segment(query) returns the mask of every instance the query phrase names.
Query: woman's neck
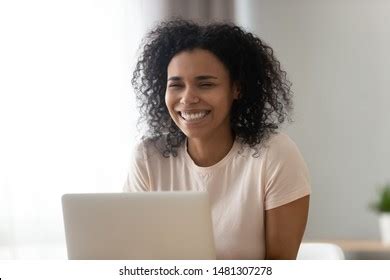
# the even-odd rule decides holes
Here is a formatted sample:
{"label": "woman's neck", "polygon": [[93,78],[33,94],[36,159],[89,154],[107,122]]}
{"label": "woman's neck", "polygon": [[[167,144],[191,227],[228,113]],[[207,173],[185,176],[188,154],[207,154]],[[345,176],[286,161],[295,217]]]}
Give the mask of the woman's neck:
{"label": "woman's neck", "polygon": [[201,167],[208,167],[213,165],[217,163],[223,159],[227,155],[231,149],[233,145],[235,136],[231,132],[225,137],[210,138],[206,140],[197,138],[193,139],[187,138],[187,149],[190,156],[195,163],[197,165]]}

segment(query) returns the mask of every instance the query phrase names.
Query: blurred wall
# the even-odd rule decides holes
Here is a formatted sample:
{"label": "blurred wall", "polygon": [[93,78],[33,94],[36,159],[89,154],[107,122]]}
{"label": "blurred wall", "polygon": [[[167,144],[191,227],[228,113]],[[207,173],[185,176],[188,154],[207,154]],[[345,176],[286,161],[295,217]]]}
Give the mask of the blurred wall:
{"label": "blurred wall", "polygon": [[266,0],[245,0],[237,2],[236,21],[258,35],[271,45],[293,84],[292,88],[295,94],[295,123],[286,129],[289,135],[296,141],[304,156],[311,172],[313,193],[311,199],[309,222],[305,239],[327,238],[350,238],[379,239],[377,216],[368,208],[368,204],[376,198],[378,185],[390,179],[390,85],[390,1],[366,1],[362,0],[324,1],[300,0],[296,1]]}
{"label": "blurred wall", "polygon": [[174,18],[181,18],[204,22],[211,21],[233,21],[235,14],[234,10],[237,0],[163,0],[142,0],[140,6],[137,10],[142,16],[142,20],[143,28],[147,30],[152,28],[162,20],[166,20]]}

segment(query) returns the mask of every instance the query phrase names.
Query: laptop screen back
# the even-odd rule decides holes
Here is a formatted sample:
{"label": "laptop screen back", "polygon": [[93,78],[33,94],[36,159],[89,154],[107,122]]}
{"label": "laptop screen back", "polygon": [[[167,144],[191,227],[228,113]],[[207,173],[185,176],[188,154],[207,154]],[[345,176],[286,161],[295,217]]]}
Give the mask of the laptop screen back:
{"label": "laptop screen back", "polygon": [[64,221],[68,255],[68,259],[189,259],[215,259],[215,250],[212,229],[211,215],[208,196],[207,192],[149,192],[145,193],[66,194],[62,198]]}

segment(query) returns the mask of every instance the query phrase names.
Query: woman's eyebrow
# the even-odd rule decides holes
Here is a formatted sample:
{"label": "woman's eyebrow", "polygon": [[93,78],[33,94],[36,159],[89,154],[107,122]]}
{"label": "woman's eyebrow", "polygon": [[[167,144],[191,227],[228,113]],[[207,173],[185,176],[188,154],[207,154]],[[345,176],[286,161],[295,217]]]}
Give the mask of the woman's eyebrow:
{"label": "woman's eyebrow", "polygon": [[[218,79],[217,77],[209,75],[203,75],[195,77],[196,80],[201,80],[214,79]],[[173,76],[168,78],[168,81],[178,81],[182,80],[182,77],[178,76]]]}
{"label": "woman's eyebrow", "polygon": [[173,77],[169,77],[168,80],[169,81],[173,80],[174,81],[180,81],[182,78],[178,76],[171,76]]}
{"label": "woman's eyebrow", "polygon": [[197,80],[201,80],[214,79],[218,79],[217,77],[209,75],[201,75],[203,76],[198,76],[194,78]]}

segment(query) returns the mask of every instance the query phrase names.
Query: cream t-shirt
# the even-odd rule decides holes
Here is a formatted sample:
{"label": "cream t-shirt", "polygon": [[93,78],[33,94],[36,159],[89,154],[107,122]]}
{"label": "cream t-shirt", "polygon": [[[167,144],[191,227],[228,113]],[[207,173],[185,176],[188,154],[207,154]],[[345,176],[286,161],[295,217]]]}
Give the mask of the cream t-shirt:
{"label": "cream t-shirt", "polygon": [[265,259],[265,240],[264,211],[283,205],[310,194],[309,172],[302,156],[294,142],[285,133],[279,133],[271,136],[260,151],[260,156],[253,158],[254,150],[247,146],[235,141],[230,151],[221,161],[210,167],[198,167],[188,154],[186,142],[179,148],[177,157],[164,158],[154,145],[144,141],[136,145],[130,164],[128,175],[123,190],[127,192],[152,191],[208,191],[210,198],[214,235],[217,255],[217,259]]}

